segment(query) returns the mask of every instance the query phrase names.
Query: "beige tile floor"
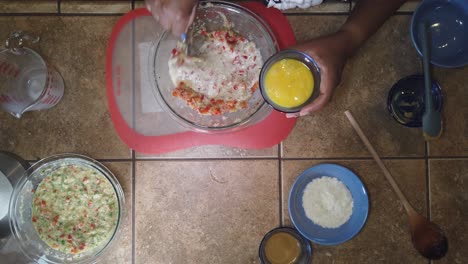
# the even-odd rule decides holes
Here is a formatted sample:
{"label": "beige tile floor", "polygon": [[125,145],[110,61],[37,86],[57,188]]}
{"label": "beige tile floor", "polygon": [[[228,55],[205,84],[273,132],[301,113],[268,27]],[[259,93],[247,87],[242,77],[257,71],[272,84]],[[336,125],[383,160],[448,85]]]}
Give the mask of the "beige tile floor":
{"label": "beige tile floor", "polygon": [[[340,246],[330,247],[314,245],[313,263],[428,263],[411,246],[403,209],[380,172],[342,114],[346,108],[353,111],[412,204],[444,227],[449,239],[450,251],[442,263],[468,263],[467,243],[468,219],[467,211],[468,139],[467,68],[454,70],[436,69],[434,74],[445,92],[444,125],[445,133],[441,139],[425,144],[419,130],[399,126],[388,115],[385,108],[386,93],[393,83],[404,76],[421,72],[420,62],[409,37],[410,9],[392,17],[372,39],[349,62],[343,75],[343,82],[337,89],[329,106],[319,113],[300,119],[293,131],[283,143],[265,150],[247,150],[216,146],[206,146],[160,155],[145,155],[133,152],[119,138],[113,127],[107,108],[105,89],[105,49],[113,25],[128,8],[141,6],[143,1],[66,1],[41,1],[30,5],[12,1],[1,1],[0,6],[0,39],[16,28],[41,34],[42,41],[34,48],[64,75],[66,93],[61,103],[51,110],[27,113],[20,121],[0,111],[0,149],[13,152],[31,161],[61,152],[76,152],[101,160],[115,173],[124,188],[127,212],[125,224],[115,248],[104,259],[104,263],[258,263],[257,252],[259,241],[267,231],[280,225],[290,225],[287,203],[288,192],[296,176],[306,168],[321,163],[337,163],[348,167],[359,175],[369,191],[371,206],[367,224],[356,238]],[[302,41],[335,31],[347,18],[346,4],[329,2],[320,9],[293,11],[288,17],[298,40]],[[59,11],[67,15],[49,15]],[[34,16],[26,13],[43,12]]]}

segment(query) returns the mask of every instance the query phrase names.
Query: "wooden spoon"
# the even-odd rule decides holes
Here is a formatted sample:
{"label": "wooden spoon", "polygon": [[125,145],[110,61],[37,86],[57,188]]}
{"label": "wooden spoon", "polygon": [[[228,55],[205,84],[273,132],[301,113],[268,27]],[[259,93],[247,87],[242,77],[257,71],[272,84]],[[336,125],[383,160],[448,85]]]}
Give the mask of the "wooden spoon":
{"label": "wooden spoon", "polygon": [[429,259],[440,259],[448,252],[448,242],[446,237],[440,227],[416,212],[407,199],[382,161],[364,133],[350,111],[346,111],[345,114],[353,127],[361,139],[384,174],[386,178],[401,201],[407,213],[410,226],[410,230],[414,247],[418,250],[421,255]]}

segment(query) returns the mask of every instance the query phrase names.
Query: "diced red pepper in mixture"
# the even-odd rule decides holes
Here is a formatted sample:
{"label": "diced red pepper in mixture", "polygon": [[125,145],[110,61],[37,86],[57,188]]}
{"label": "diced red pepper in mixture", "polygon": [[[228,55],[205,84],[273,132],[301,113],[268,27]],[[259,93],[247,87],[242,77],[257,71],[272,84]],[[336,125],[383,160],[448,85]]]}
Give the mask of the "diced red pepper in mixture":
{"label": "diced red pepper in mixture", "polygon": [[[220,115],[229,112],[233,112],[238,110],[247,108],[247,102],[234,100],[230,101],[210,98],[206,98],[204,95],[193,90],[182,82],[177,85],[177,86],[172,92],[172,96],[180,98],[185,101],[188,106],[202,114]],[[206,36],[207,40],[213,42],[217,41],[228,43],[223,45],[218,43],[218,48],[224,50],[228,48],[234,53],[234,48],[237,43],[246,41],[246,39],[230,31],[225,31],[221,30],[212,32],[200,31],[201,35]],[[252,93],[256,91],[258,84],[253,85],[249,90],[248,86],[244,83],[236,83],[231,86],[232,91],[236,91],[240,89],[242,91],[247,91]],[[244,65],[249,58],[246,52],[244,55],[236,55],[231,64],[238,65]],[[249,70],[257,64],[253,64],[248,67],[238,70],[238,74],[242,75],[246,74],[246,69]],[[180,52],[175,49],[171,52],[173,56],[177,56]],[[212,87],[218,91],[224,88],[218,87]],[[257,61],[257,56],[253,56],[253,61]],[[227,85],[223,82],[223,86]],[[211,48],[211,45],[206,46]]]}

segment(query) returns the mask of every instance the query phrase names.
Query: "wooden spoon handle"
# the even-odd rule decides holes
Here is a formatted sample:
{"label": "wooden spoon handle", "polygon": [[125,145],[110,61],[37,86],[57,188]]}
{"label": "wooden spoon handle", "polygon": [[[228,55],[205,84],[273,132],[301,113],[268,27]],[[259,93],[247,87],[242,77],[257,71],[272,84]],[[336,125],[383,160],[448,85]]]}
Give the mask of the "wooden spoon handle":
{"label": "wooden spoon handle", "polygon": [[385,166],[377,153],[371,144],[359,125],[349,110],[344,112],[353,127],[367,148],[378,165],[393,188],[393,189],[403,204],[404,208],[409,214],[413,214],[415,212],[414,210],[401,190],[388,170]]}

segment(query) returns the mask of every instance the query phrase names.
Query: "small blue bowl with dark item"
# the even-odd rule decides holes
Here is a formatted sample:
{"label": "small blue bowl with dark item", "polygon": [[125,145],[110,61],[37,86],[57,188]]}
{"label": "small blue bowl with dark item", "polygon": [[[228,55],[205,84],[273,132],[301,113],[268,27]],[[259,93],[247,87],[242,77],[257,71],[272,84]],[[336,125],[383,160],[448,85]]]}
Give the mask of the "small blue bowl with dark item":
{"label": "small blue bowl with dark item", "polygon": [[[391,116],[399,123],[408,127],[422,127],[422,117],[424,113],[424,75],[412,75],[403,78],[393,85],[388,94],[387,101],[387,108]],[[439,83],[433,80],[432,83],[431,91],[435,108],[436,111],[441,112],[443,107],[443,93]]]}
{"label": "small blue bowl with dark item", "polygon": [[417,8],[412,17],[411,24],[411,35],[413,43],[420,56],[422,56],[421,39],[421,35],[419,31],[419,24],[426,23],[430,29],[431,43],[430,49],[431,51],[431,57],[430,62],[434,65],[446,68],[454,68],[468,65],[468,0],[423,0]]}
{"label": "small blue bowl with dark item", "polygon": [[[315,243],[323,245],[337,245],[345,242],[357,235],[364,225],[367,219],[369,207],[369,201],[366,189],[358,176],[348,169],[342,166],[335,164],[319,164],[308,169],[298,176],[290,191],[288,204],[290,217],[294,225],[301,235]],[[306,186],[315,179],[323,177],[324,176],[333,177],[342,182],[350,192],[353,199],[353,209],[350,218],[343,224],[336,228],[325,228],[315,223],[307,217],[302,202],[302,200]]]}

